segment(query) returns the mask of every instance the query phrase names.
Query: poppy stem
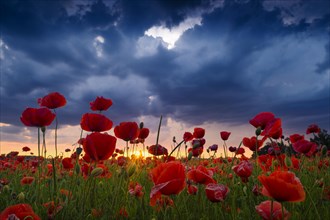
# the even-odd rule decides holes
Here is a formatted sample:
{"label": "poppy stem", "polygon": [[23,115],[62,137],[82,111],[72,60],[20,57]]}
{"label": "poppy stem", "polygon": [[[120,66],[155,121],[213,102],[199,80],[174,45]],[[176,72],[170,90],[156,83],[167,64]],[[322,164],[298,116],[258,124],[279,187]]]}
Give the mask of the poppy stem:
{"label": "poppy stem", "polygon": [[281,204],[282,218],[280,219],[284,220],[284,207],[282,202]]}
{"label": "poppy stem", "polygon": [[58,123],[56,111],[54,108],[55,120],[55,157],[57,157],[57,133]]}
{"label": "poppy stem", "polygon": [[40,195],[41,191],[40,183],[41,179],[41,166],[40,151],[40,129],[42,128],[38,127],[38,184],[37,182],[38,186],[37,201],[39,202]]}
{"label": "poppy stem", "polygon": [[157,133],[156,144],[156,154],[157,156],[158,145],[159,139],[160,131],[162,120],[162,116],[161,114],[160,119]]}
{"label": "poppy stem", "polygon": [[167,157],[166,162],[167,162],[169,158],[175,150],[179,147],[180,147],[180,146],[184,141],[183,139],[171,152]]}
{"label": "poppy stem", "polygon": [[271,206],[270,215],[270,220],[273,220],[273,202],[274,202],[272,198],[271,202]]}

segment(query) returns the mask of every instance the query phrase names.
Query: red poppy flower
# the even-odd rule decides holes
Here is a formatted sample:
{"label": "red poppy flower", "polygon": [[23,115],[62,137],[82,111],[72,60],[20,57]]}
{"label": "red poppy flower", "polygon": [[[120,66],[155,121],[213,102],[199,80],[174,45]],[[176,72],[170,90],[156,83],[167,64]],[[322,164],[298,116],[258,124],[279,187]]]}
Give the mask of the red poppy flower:
{"label": "red poppy flower", "polygon": [[191,153],[193,157],[197,157],[203,153],[203,149],[205,148],[201,147],[197,147],[195,148],[190,148],[188,149],[188,153]]}
{"label": "red poppy flower", "polygon": [[135,182],[130,182],[129,185],[128,190],[130,195],[140,198],[144,195],[143,188],[139,183]]}
{"label": "red poppy flower", "polygon": [[230,136],[231,132],[223,131],[221,131],[220,134],[222,140],[224,141],[228,140],[229,136]]}
{"label": "red poppy flower", "polygon": [[91,113],[87,113],[82,116],[81,122],[80,124],[82,129],[86,131],[99,132],[110,130],[112,128],[113,122],[105,116],[101,114]]}
{"label": "red poppy flower", "polygon": [[291,136],[289,137],[292,144],[300,140],[304,140],[304,135],[295,134],[291,134],[293,135],[289,135]]}
{"label": "red poppy flower", "polygon": [[194,168],[189,171],[188,170],[187,177],[188,179],[193,181],[197,183],[206,185],[210,183],[214,183],[216,182],[213,178],[213,171],[208,169],[201,165],[200,165],[196,168]]}
{"label": "red poppy flower", "polygon": [[321,130],[318,125],[314,124],[313,124],[309,125],[309,126],[306,131],[306,134],[315,133],[319,133]]}
{"label": "red poppy flower", "polygon": [[38,104],[41,106],[46,107],[50,109],[53,109],[65,106],[66,105],[66,101],[65,97],[61,94],[57,92],[52,92],[54,93],[50,93],[42,98],[39,98],[38,100]]}
{"label": "red poppy flower", "polygon": [[159,144],[157,145],[153,145],[149,147],[148,148],[148,152],[153,155],[155,156],[162,155],[168,155],[168,150],[164,147]]}
{"label": "red poppy flower", "polygon": [[143,140],[147,138],[149,134],[149,129],[147,128],[143,128],[139,130],[138,138]]}
{"label": "red poppy flower", "polygon": [[22,151],[27,152],[31,150],[29,147],[26,146],[22,148]]}
{"label": "red poppy flower", "polygon": [[244,183],[248,182],[248,177],[250,177],[252,173],[253,169],[253,165],[248,161],[244,160],[237,165],[232,168],[235,173],[239,176]]}
{"label": "red poppy flower", "polygon": [[47,214],[49,219],[54,219],[54,217],[57,213],[63,209],[63,208],[62,204],[57,204],[56,206],[54,201],[49,201],[51,202],[48,202],[41,205],[47,209]]}
{"label": "red poppy flower", "polygon": [[121,139],[125,141],[128,141],[136,139],[138,136],[138,126],[136,122],[122,122],[114,128],[114,132],[116,137]]}
{"label": "red poppy flower", "polygon": [[188,194],[192,195],[196,195],[198,191],[198,187],[194,185],[190,184],[189,184],[187,188],[187,190]]}
{"label": "red poppy flower", "polygon": [[288,201],[291,202],[299,202],[305,200],[305,192],[299,178],[296,177],[294,173],[287,171],[275,171],[268,176],[262,175],[258,177],[259,181],[263,184],[262,194],[266,196],[271,197],[276,200],[280,202]]}
{"label": "red poppy flower", "polygon": [[193,137],[199,139],[199,138],[203,138],[205,134],[205,129],[201,128],[197,128],[199,127],[195,128],[194,127]]}
{"label": "red poppy flower", "polygon": [[12,151],[6,155],[6,157],[11,158],[15,157],[20,153],[17,151]]}
{"label": "red poppy flower", "polygon": [[268,122],[265,128],[261,134],[261,135],[275,139],[281,138],[282,134],[281,120],[279,117]]}
{"label": "red poppy flower", "polygon": [[[274,201],[273,202],[273,207],[271,207],[271,202],[272,201],[268,200],[260,203],[259,205],[255,206],[255,208],[257,212],[262,218],[264,220],[271,220],[269,219],[278,220],[285,220],[289,219],[290,215],[290,213],[284,208],[283,207],[284,216],[282,216],[282,207],[281,203]],[[271,208],[272,210],[272,215],[271,212]]]}
{"label": "red poppy flower", "polygon": [[35,179],[36,178],[32,177],[26,176],[28,177],[23,177],[20,182],[22,186],[23,185],[29,185],[33,183]]}
{"label": "red poppy flower", "polygon": [[41,220],[41,218],[37,215],[34,212],[32,208],[29,204],[17,204],[8,207],[1,212],[0,217],[1,220],[14,219],[28,219]]}
{"label": "red poppy flower", "polygon": [[248,122],[256,128],[260,127],[261,129],[265,129],[266,125],[270,122],[275,119],[275,115],[273,113],[269,112],[262,112],[258,114]]}
{"label": "red poppy flower", "polygon": [[296,152],[306,154],[304,155],[310,156],[315,153],[317,149],[317,145],[316,143],[305,140],[299,140],[292,144],[293,148]]}
{"label": "red poppy flower", "polygon": [[62,159],[62,164],[64,169],[73,169],[74,165],[72,163],[72,158],[67,157]]}
{"label": "red poppy flower", "polygon": [[237,147],[230,146],[229,149],[230,152],[236,152],[237,148]]}
{"label": "red poppy flower", "polygon": [[102,160],[107,160],[113,153],[115,149],[116,142],[116,138],[106,133],[100,133],[96,132],[86,136],[86,137],[83,144],[83,148],[85,152],[89,156],[91,160],[97,161]]}
{"label": "red poppy flower", "polygon": [[241,147],[239,148],[237,148],[236,153],[237,155],[242,154],[242,156],[245,152],[245,149]]}
{"label": "red poppy flower", "polygon": [[206,186],[205,190],[207,198],[212,202],[220,202],[224,201],[224,200],[230,191],[228,187],[224,185],[221,184],[211,183]]}
{"label": "red poppy flower", "polygon": [[193,134],[189,132],[185,132],[183,136],[183,140],[186,142],[188,142],[192,140],[194,136],[193,135]]}
{"label": "red poppy flower", "polygon": [[55,114],[51,112],[48,108],[28,108],[24,110],[20,118],[21,121],[24,125],[32,127],[41,127],[48,126],[52,123],[55,118]]}
{"label": "red poppy flower", "polygon": [[151,190],[150,197],[150,205],[152,206],[156,205],[156,201],[160,199],[162,194],[165,195],[179,194],[184,188],[186,183],[185,178],[185,167],[180,162],[174,161],[166,163],[161,163],[156,167],[152,169],[150,174],[154,185]]}
{"label": "red poppy flower", "polygon": [[90,102],[90,107],[92,111],[101,111],[106,110],[110,107],[111,107],[113,103],[111,99],[104,98],[102,95],[101,97],[97,97],[93,102]]}
{"label": "red poppy flower", "polygon": [[259,140],[257,142],[257,138],[254,136],[250,138],[244,137],[242,142],[244,146],[249,148],[251,151],[255,151],[257,146],[257,150],[258,149],[262,146],[265,139]]}

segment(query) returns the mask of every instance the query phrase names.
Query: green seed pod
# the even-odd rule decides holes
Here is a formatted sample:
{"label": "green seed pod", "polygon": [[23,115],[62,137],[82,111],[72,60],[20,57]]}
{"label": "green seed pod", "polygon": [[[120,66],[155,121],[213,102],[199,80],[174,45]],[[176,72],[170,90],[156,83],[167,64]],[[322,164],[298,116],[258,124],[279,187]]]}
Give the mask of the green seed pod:
{"label": "green seed pod", "polygon": [[190,151],[188,155],[188,160],[192,160],[191,159],[193,155],[192,151],[191,153]]}
{"label": "green seed pod", "polygon": [[258,127],[255,132],[256,136],[259,136],[260,135],[262,130],[261,131],[261,127]]}
{"label": "green seed pod", "polygon": [[17,199],[21,202],[23,202],[25,199],[25,194],[22,192],[21,192],[17,195]]}
{"label": "green seed pod", "polygon": [[286,156],[285,159],[285,164],[287,167],[291,167],[292,166],[292,162],[290,157]]}
{"label": "green seed pod", "polygon": [[97,167],[93,169],[91,173],[91,177],[96,177],[102,174],[103,173],[103,169],[99,167]]}

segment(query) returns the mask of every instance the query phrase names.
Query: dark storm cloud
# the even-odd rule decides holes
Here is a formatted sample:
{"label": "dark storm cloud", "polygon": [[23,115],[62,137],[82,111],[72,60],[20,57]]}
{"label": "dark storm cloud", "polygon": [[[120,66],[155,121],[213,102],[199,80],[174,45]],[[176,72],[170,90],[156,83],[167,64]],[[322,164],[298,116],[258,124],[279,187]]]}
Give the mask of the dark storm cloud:
{"label": "dark storm cloud", "polygon": [[[329,68],[329,10],[319,9],[323,4],[314,5],[312,11],[306,12],[306,5],[301,0],[301,7],[305,10],[295,10],[293,6],[274,5],[259,1],[206,1],[202,0],[186,1],[131,1],[127,0],[110,1],[1,1],[0,25],[2,34],[1,59],[2,70],[1,77],[1,122],[20,126],[19,116],[25,107],[37,107],[36,99],[56,90],[65,95],[68,100],[68,105],[59,110],[61,123],[75,125],[79,123],[82,114],[89,111],[89,103],[100,95],[113,99],[114,104],[106,114],[117,123],[124,120],[133,120],[142,115],[158,116],[162,114],[190,124],[200,124],[204,122],[223,122],[235,124],[247,123],[250,118],[261,111],[273,111],[277,116],[289,119],[299,115],[299,120],[291,120],[287,123],[289,127],[305,126],[313,120],[329,129],[329,124],[323,122],[329,120],[329,92],[328,74]],[[143,35],[150,27],[162,25],[170,29],[177,27],[189,17],[201,17],[201,25],[196,25],[183,33],[172,50],[168,50],[160,38],[155,39]],[[297,18],[291,25],[283,22],[288,18],[288,10],[291,18]],[[138,42],[143,37],[143,47],[139,49]]]}

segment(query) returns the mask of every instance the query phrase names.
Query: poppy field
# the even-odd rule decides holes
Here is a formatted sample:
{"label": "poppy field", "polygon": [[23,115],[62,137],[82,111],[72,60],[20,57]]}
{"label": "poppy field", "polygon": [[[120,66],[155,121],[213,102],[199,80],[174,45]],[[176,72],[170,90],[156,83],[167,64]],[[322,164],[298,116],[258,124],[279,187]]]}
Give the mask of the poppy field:
{"label": "poppy field", "polygon": [[[197,126],[191,131],[186,131],[175,141],[176,147],[171,151],[156,140],[154,145],[144,146],[150,131],[144,124],[126,121],[116,125],[104,114],[113,104],[111,99],[98,97],[89,104],[91,112],[83,114],[80,122],[81,136],[74,148],[65,150],[72,153],[70,157],[63,157],[57,148],[57,134],[58,122],[56,112],[66,105],[66,99],[62,94],[55,92],[38,99],[39,108],[28,108],[22,111],[20,118],[23,126],[31,127],[39,132],[35,140],[38,145],[38,152],[32,152],[28,145],[0,157],[0,220],[77,219],[252,219],[280,220],[285,219],[330,219],[330,135],[316,124],[305,126],[303,134],[291,134],[284,136],[281,119],[270,112],[262,112],[252,117],[248,122],[255,133],[253,137],[242,137],[242,141],[236,146],[227,146],[226,142],[230,137],[231,131],[209,131]],[[55,123],[54,146],[46,146],[45,135],[46,127]],[[206,146],[205,132],[219,132],[219,144]],[[132,154],[133,149],[140,149],[144,157]],[[47,148],[55,148],[55,155],[47,155]],[[126,146],[119,146],[116,141],[120,139],[126,142]],[[222,157],[215,156],[218,151],[224,152]],[[162,116],[159,123],[158,136],[161,129]],[[113,128],[114,136],[107,133]],[[180,148],[182,152],[179,158],[177,152]]]}

